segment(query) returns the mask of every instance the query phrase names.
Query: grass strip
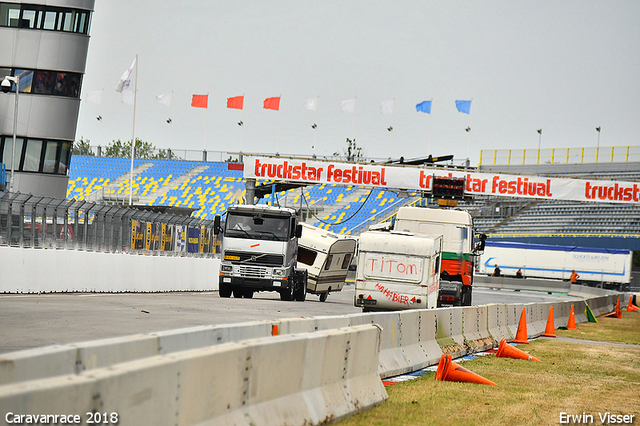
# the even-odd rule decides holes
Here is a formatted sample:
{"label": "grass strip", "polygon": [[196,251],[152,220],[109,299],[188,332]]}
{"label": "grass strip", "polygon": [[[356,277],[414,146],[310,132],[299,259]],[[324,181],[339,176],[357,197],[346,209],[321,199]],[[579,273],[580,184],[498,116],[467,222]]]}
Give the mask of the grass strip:
{"label": "grass strip", "polygon": [[[554,339],[538,339],[527,345],[517,346],[543,362],[536,362],[497,357],[490,355],[463,362],[455,361],[465,368],[498,384],[493,386],[464,383],[436,381],[433,371],[413,380],[387,387],[388,401],[372,409],[339,422],[340,426],[413,425],[541,425],[579,424],[566,416],[580,416],[580,423],[599,425],[610,423],[599,418],[607,414],[633,416],[633,424],[640,424],[640,349],[599,344],[566,342]],[[557,330],[555,334],[586,339],[632,344],[640,343],[640,313],[623,312],[623,319],[599,317],[597,323],[580,323],[577,331]]]}

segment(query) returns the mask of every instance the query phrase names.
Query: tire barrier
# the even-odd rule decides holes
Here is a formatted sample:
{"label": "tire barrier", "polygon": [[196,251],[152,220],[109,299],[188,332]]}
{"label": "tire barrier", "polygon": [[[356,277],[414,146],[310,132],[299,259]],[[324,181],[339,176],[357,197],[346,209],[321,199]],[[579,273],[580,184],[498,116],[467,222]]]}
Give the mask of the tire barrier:
{"label": "tire barrier", "polygon": [[26,413],[56,415],[103,413],[113,422],[114,416],[119,425],[196,425],[200,424],[279,425],[325,424],[379,404],[388,398],[378,374],[378,352],[382,330],[372,324],[354,327],[233,342],[135,360],[77,374],[65,375],[0,386],[0,413]]}

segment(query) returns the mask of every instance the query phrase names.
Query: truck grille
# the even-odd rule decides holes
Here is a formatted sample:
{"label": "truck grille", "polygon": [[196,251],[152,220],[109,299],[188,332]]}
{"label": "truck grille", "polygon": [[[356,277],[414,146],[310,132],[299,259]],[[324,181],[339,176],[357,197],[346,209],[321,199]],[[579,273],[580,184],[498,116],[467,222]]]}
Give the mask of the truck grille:
{"label": "truck grille", "polygon": [[250,278],[263,278],[267,276],[267,270],[263,268],[257,267],[241,267],[239,268],[240,276]]}
{"label": "truck grille", "polygon": [[224,256],[224,260],[229,261],[234,264],[249,266],[257,265],[266,266],[282,266],[284,262],[284,258],[282,255],[268,254],[261,254],[241,252],[231,251],[225,251]]}

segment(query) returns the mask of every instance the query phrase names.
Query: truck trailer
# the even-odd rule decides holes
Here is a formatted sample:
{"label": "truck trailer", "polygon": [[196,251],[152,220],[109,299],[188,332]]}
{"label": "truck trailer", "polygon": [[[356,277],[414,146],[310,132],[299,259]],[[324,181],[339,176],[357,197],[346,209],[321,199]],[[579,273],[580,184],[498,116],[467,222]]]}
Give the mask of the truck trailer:
{"label": "truck trailer", "polygon": [[629,249],[613,249],[527,243],[494,241],[488,240],[477,264],[477,274],[492,275],[496,265],[500,268],[502,275],[516,277],[516,271],[520,269],[524,278],[542,278],[564,280],[569,280],[573,269],[579,276],[579,282],[588,285],[596,285],[607,288],[621,289],[629,285],[631,279],[632,253]]}

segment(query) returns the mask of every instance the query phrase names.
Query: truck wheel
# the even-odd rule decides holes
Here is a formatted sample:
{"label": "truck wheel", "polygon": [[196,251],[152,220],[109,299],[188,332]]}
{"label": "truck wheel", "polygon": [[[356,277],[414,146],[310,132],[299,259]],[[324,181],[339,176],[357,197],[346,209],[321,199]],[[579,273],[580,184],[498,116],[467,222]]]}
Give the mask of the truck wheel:
{"label": "truck wheel", "polygon": [[243,294],[241,288],[234,288],[233,290],[233,294],[234,298],[241,298]]}
{"label": "truck wheel", "polygon": [[325,293],[321,293],[319,298],[320,302],[324,302],[326,301],[328,296],[328,292],[323,292]]}
{"label": "truck wheel", "polygon": [[288,280],[289,286],[280,290],[280,297],[282,301],[290,301],[294,300],[294,292],[295,284],[293,280],[293,276]]}
{"label": "truck wheel", "polygon": [[305,301],[307,292],[308,273],[305,269],[301,271],[296,271],[295,275],[297,279],[296,281],[295,298],[296,301]]}
{"label": "truck wheel", "polygon": [[472,287],[469,285],[465,285],[463,286],[462,295],[462,306],[471,306],[472,302]]}
{"label": "truck wheel", "polygon": [[232,289],[230,285],[220,283],[219,286],[219,296],[224,298],[228,298],[230,297],[232,293]]}
{"label": "truck wheel", "polygon": [[254,290],[250,289],[243,289],[243,290],[242,294],[244,298],[248,298],[249,299],[253,298],[254,292]]}

